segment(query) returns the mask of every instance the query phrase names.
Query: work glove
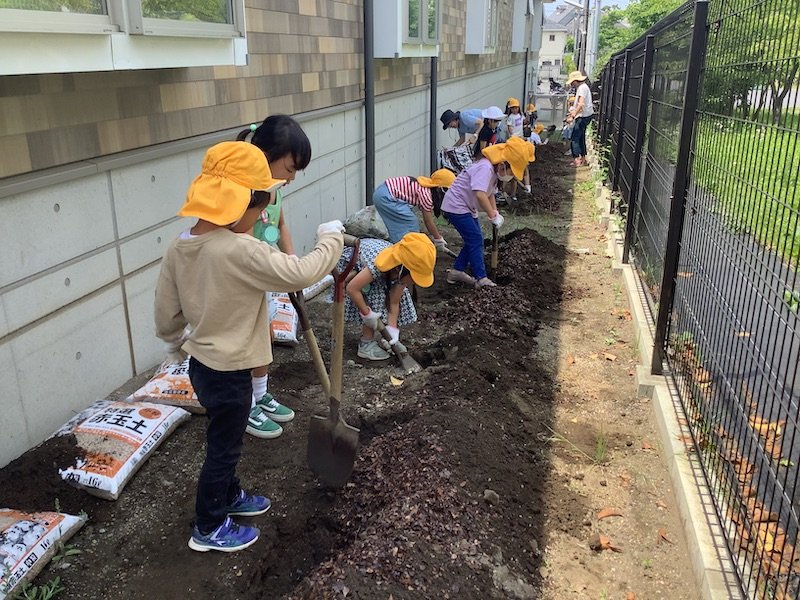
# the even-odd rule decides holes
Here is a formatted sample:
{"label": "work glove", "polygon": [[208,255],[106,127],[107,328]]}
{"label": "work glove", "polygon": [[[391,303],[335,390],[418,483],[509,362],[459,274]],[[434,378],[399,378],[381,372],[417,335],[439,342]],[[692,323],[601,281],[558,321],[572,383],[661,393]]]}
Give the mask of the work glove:
{"label": "work glove", "polygon": [[371,329],[376,330],[378,326],[379,314],[370,309],[366,315],[361,313],[360,314],[363,324]]}
{"label": "work glove", "polygon": [[317,238],[321,237],[323,234],[336,232],[340,233],[340,234],[344,232],[344,227],[343,223],[339,220],[333,220],[319,225],[317,231]]}
{"label": "work glove", "polygon": [[433,242],[437,250],[444,250],[447,248],[447,244],[446,240],[442,237],[439,238],[435,238],[434,237]]}
{"label": "work glove", "polygon": [[186,339],[180,338],[173,342],[165,342],[166,360],[169,364],[179,364],[186,360],[188,355],[181,347]]}
{"label": "work glove", "polygon": [[390,345],[396,345],[399,341],[399,332],[400,334],[399,328],[387,325],[386,330],[390,335],[389,341]]}
{"label": "work glove", "polygon": [[504,223],[504,219],[502,215],[498,211],[495,217],[491,218],[490,221],[493,225],[499,229],[503,224]]}

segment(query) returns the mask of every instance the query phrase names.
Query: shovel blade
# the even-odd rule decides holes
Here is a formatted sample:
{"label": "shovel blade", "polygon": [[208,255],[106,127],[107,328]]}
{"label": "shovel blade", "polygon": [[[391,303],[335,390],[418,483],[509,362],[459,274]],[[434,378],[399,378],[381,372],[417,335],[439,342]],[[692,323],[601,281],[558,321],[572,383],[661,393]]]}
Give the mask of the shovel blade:
{"label": "shovel blade", "polygon": [[333,487],[341,487],[348,481],[353,469],[359,438],[359,429],[349,425],[340,418],[334,420],[330,415],[322,416],[314,415],[311,420],[307,453],[308,463],[311,470],[324,484]]}
{"label": "shovel blade", "polygon": [[422,371],[422,367],[410,354],[406,353],[400,355],[400,359],[401,367],[406,375],[411,374],[417,373]]}

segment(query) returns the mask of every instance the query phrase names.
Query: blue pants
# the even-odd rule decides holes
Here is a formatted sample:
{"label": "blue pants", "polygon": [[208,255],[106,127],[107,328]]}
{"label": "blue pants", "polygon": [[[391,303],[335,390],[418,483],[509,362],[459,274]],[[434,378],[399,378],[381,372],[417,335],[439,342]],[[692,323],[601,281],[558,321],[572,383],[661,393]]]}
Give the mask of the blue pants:
{"label": "blue pants", "polygon": [[207,534],[222,524],[227,515],[226,509],[240,492],[240,484],[235,472],[240,457],[251,404],[252,386],[250,370],[223,372],[211,369],[192,357],[189,366],[189,377],[201,405],[206,408],[208,420],[206,457],[198,480],[196,500],[196,525],[201,533]]}
{"label": "blue pants", "polygon": [[457,214],[443,212],[444,216],[455,228],[462,237],[464,244],[453,264],[453,269],[461,271],[467,271],[467,267],[471,266],[472,276],[478,280],[487,276],[484,258],[484,240],[478,219],[474,217],[469,213]]}
{"label": "blue pants", "polygon": [[593,120],[593,115],[586,117],[580,117],[575,119],[571,139],[571,153],[574,158],[587,156],[586,139],[586,130],[589,124]]}
{"label": "blue pants", "polygon": [[407,202],[394,198],[385,183],[377,187],[373,194],[373,203],[386,226],[389,234],[389,238],[392,243],[398,243],[407,232],[419,232],[419,221],[411,206]]}

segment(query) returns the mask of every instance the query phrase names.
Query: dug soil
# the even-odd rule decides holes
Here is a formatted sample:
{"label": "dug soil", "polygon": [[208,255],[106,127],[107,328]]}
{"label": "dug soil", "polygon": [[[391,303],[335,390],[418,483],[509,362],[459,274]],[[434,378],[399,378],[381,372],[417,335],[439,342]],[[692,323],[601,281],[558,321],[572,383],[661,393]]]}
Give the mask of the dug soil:
{"label": "dug soil", "polygon": [[[309,417],[324,410],[325,402],[305,346],[277,349],[270,390],[298,414],[279,439],[268,441],[247,437],[238,473],[247,488],[272,498],[273,510],[249,521],[261,527],[261,539],[248,550],[232,554],[196,553],[187,548],[194,505],[194,487],[204,454],[204,418],[196,415],[161,446],[114,502],[99,500],[59,482],[55,468],[69,463],[69,439],[48,442],[0,470],[0,505],[13,508],[88,513],[89,521],[71,542],[79,552],[44,570],[37,583],[59,576],[69,599],[197,599],[330,598],[384,599],[585,598],[691,599],[697,596],[672,492],[661,460],[648,400],[636,397],[632,374],[638,353],[621,283],[613,274],[594,204],[589,169],[570,169],[562,145],[539,147],[531,169],[533,194],[502,210],[508,215],[499,242],[498,287],[476,290],[445,284],[445,272],[453,260],[441,254],[433,287],[418,290],[419,322],[402,330],[403,340],[425,369],[405,377],[394,364],[362,365],[355,356],[358,328],[349,324],[346,334],[343,409],[346,420],[360,429],[360,445],[352,478],[342,490],[325,489],[309,472],[306,457]],[[309,304],[312,322],[326,359],[330,350],[330,305],[320,298]],[[111,397],[124,397],[147,378],[139,376]],[[445,225],[444,235],[458,251],[459,235]]]}

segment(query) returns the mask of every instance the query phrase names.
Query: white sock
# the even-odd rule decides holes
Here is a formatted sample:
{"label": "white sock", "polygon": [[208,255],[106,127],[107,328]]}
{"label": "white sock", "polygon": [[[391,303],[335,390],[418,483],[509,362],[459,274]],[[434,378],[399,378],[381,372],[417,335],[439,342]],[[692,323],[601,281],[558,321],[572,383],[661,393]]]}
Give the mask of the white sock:
{"label": "white sock", "polygon": [[268,385],[268,375],[261,377],[252,377],[252,383],[254,402],[254,406],[256,401],[261,399],[267,391]]}

